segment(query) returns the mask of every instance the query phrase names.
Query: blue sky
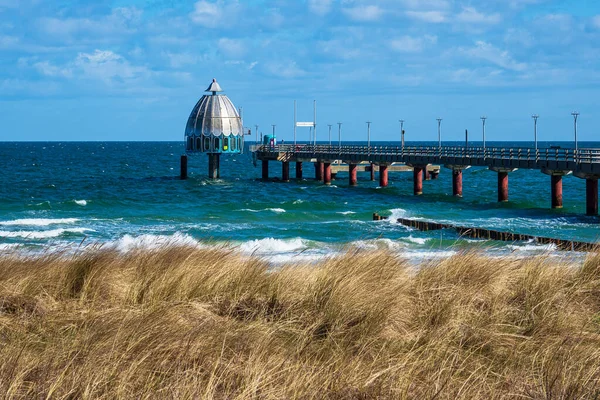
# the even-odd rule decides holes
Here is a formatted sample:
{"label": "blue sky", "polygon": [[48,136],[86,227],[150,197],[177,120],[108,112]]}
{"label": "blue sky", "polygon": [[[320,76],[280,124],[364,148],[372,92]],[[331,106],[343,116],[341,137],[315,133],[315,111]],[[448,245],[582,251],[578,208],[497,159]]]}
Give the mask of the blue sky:
{"label": "blue sky", "polygon": [[[473,139],[481,137],[481,115],[487,115],[487,140],[533,140],[532,113],[539,113],[539,140],[572,140],[573,132],[572,110],[580,111],[579,140],[600,140],[594,125],[600,110],[600,0],[256,0],[202,0],[198,1],[152,0],[85,1],[81,0],[0,0],[0,140],[182,140],[185,122],[192,108],[214,76],[237,106],[244,108],[245,125],[267,132],[276,124],[279,138],[292,140],[294,99],[298,100],[299,120],[311,119],[313,98],[318,101],[318,132],[321,140],[327,137],[327,125],[342,122],[344,139],[366,140],[366,121],[372,121],[372,140],[398,140],[400,119],[406,119],[407,140],[437,140],[437,117],[443,117],[443,140],[463,140],[465,128]],[[299,137],[308,137],[307,131],[299,131]]]}

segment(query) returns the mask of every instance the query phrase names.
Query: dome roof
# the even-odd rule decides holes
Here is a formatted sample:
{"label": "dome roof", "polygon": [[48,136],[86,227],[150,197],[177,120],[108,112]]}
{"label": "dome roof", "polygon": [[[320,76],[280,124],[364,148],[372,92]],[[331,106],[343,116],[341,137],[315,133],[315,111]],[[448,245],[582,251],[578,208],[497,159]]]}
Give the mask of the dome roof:
{"label": "dome roof", "polygon": [[217,93],[223,91],[215,79],[213,81],[206,91],[213,94],[203,96],[194,107],[188,119],[185,132],[185,136],[228,136],[232,135],[239,136],[243,135],[243,128],[240,116],[236,108],[231,101],[226,95]]}

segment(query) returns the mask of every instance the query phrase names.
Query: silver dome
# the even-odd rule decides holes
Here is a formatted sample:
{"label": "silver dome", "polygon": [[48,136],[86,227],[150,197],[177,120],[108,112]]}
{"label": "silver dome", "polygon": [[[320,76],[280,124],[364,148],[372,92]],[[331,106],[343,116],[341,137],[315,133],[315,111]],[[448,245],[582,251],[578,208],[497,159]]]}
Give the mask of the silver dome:
{"label": "silver dome", "polygon": [[204,95],[198,102],[193,109],[190,115],[186,127],[185,136],[228,136],[232,135],[239,136],[243,136],[243,125],[239,114],[236,108],[228,97],[222,94],[216,94],[222,90],[215,79],[206,91],[213,93],[210,95]]}

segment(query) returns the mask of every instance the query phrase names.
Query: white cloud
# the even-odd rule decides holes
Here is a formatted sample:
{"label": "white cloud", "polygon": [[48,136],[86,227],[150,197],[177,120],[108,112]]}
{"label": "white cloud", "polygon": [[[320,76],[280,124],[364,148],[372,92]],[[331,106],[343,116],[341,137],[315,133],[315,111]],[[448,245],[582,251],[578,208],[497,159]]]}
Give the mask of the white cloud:
{"label": "white cloud", "polygon": [[496,24],[500,22],[501,18],[500,14],[496,13],[487,15],[479,12],[473,7],[463,7],[462,11],[456,16],[456,21],[463,23],[486,24]]}
{"label": "white cloud", "polygon": [[43,18],[38,21],[39,28],[45,33],[53,36],[70,37],[78,37],[83,33],[95,35],[102,39],[108,36],[112,37],[135,32],[138,24],[140,23],[142,12],[135,8],[116,8],[111,11],[111,14],[95,18],[59,18],[53,17]]}
{"label": "white cloud", "polygon": [[425,22],[432,23],[441,23],[446,21],[446,14],[441,11],[406,11],[405,13],[409,18],[414,19]]}
{"label": "white cloud", "polygon": [[423,37],[418,37],[404,36],[394,39],[389,42],[390,47],[394,50],[399,52],[410,53],[415,53],[423,51],[427,46],[437,43],[437,36],[427,35]]}
{"label": "white cloud", "polygon": [[361,21],[365,22],[370,21],[377,21],[383,15],[383,11],[378,5],[373,5],[355,6],[357,7],[344,8],[343,11],[350,19],[357,21]]}
{"label": "white cloud", "polygon": [[331,11],[332,7],[332,0],[309,0],[308,3],[309,10],[313,13],[318,15],[323,16],[327,14]]}
{"label": "white cloud", "polygon": [[47,61],[39,62],[32,65],[37,71],[43,75],[51,77],[62,77],[69,78],[73,76],[73,71],[69,68],[63,68],[53,65]]}
{"label": "white cloud", "polygon": [[518,62],[512,58],[512,56],[507,51],[499,49],[491,44],[483,41],[477,41],[474,48],[459,48],[458,52],[469,57],[484,60],[505,69],[520,72],[527,70],[527,64]]}
{"label": "white cloud", "polygon": [[194,10],[190,15],[190,17],[194,23],[209,28],[216,28],[231,27],[236,20],[239,10],[239,4],[237,0],[219,0],[215,2],[206,0],[200,0],[194,4]]}
{"label": "white cloud", "polygon": [[267,72],[272,75],[283,78],[289,79],[301,77],[306,75],[307,73],[297,65],[295,61],[288,61],[286,62],[278,62],[267,64],[265,67]]}
{"label": "white cloud", "polygon": [[218,46],[221,52],[226,56],[230,58],[240,58],[244,56],[247,52],[246,46],[242,40],[237,39],[221,38],[218,42]]}

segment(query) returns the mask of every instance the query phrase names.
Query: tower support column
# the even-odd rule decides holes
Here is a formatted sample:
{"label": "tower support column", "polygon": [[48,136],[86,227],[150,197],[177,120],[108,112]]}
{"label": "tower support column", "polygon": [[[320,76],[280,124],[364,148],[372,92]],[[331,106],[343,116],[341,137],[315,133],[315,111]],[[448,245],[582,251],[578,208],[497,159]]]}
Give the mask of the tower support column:
{"label": "tower support column", "polygon": [[598,179],[591,179],[587,178],[586,181],[586,215],[590,216],[594,216],[598,215]]}
{"label": "tower support column", "polygon": [[349,163],[349,185],[352,186],[357,186],[357,164],[355,164]]}
{"label": "tower support column", "polygon": [[379,165],[379,186],[382,187],[387,187],[388,185],[388,166],[386,165]]}
{"label": "tower support column", "polygon": [[296,164],[296,179],[301,180],[303,179],[303,165],[301,161],[297,161]]}
{"label": "tower support column", "polygon": [[323,163],[324,173],[323,178],[324,184],[329,185],[331,185],[332,176],[331,171],[331,163],[329,162],[325,162]]}
{"label": "tower support column", "polygon": [[375,179],[375,165],[376,164],[372,163],[369,165],[371,166],[370,173],[370,177],[371,181],[374,181]]}
{"label": "tower support column", "polygon": [[269,179],[269,161],[267,160],[262,160],[262,180],[266,180],[265,181]]}
{"label": "tower support column", "polygon": [[284,182],[288,182],[290,181],[289,174],[289,162],[285,161],[283,162],[282,163],[282,181]]}
{"label": "tower support column", "polygon": [[[220,177],[220,154],[218,153],[209,153],[208,155],[209,171],[209,179],[219,179]],[[264,165],[264,161],[263,161],[263,167]]]}
{"label": "tower support column", "polygon": [[181,156],[180,161],[180,179],[184,180],[188,178],[188,156],[185,154]]}

